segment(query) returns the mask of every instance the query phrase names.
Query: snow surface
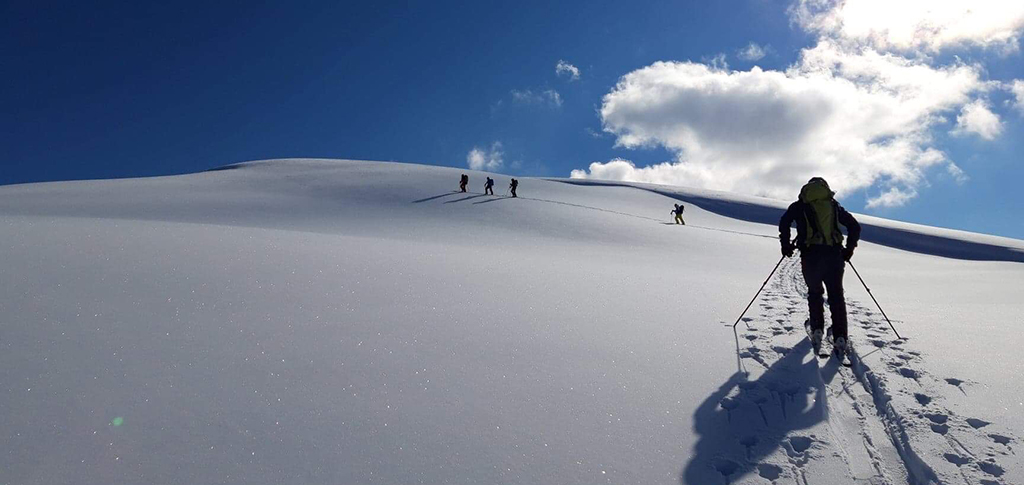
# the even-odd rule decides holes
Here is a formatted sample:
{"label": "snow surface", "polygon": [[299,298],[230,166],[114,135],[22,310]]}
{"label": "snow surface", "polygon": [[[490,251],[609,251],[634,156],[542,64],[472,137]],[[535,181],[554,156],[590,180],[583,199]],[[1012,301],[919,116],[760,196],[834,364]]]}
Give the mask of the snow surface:
{"label": "snow surface", "polygon": [[[852,271],[845,277],[853,341],[859,356],[850,370],[811,355],[801,327],[807,312],[797,258],[785,259],[735,333],[730,327],[779,259],[775,225],[785,202],[674,187],[522,178],[517,199],[453,192],[461,172],[470,173],[472,190],[481,190],[485,173],[406,164],[328,160],[274,160],[177,177],[36,184],[0,187],[0,483],[560,483],[1024,483],[1021,451],[1024,407],[1019,325],[1024,311],[1024,242],[859,216],[866,226],[854,263],[905,340],[897,340]],[[685,201],[687,226],[672,225],[669,211],[677,200]],[[509,178],[494,174],[500,196]]]}

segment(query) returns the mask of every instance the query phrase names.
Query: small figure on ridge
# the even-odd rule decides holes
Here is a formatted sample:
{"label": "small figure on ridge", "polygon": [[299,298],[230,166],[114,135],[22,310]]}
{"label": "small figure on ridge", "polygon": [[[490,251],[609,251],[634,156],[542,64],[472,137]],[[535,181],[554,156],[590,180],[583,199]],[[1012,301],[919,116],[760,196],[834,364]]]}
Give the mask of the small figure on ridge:
{"label": "small figure on ridge", "polygon": [[684,210],[684,206],[680,204],[674,204],[675,208],[670,211],[675,217],[675,223],[685,225],[684,219],[683,221],[682,216]]}

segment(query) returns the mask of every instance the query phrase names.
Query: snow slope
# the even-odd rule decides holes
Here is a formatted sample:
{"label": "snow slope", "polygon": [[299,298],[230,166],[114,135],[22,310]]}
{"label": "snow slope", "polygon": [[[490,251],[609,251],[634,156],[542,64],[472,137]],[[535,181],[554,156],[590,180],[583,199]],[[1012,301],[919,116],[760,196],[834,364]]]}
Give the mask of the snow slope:
{"label": "snow slope", "polygon": [[[1024,394],[1018,326],[1024,309],[1024,242],[869,218],[854,262],[905,340],[897,341],[854,275],[846,276],[852,337],[861,357],[851,370],[810,356],[801,326],[807,314],[797,259],[785,260],[735,334],[729,327],[779,259],[774,223],[784,203],[673,187],[521,178],[520,199],[453,193],[461,170],[404,164],[329,160],[278,160],[242,164],[181,177],[0,186],[0,450],[0,483],[793,483],[1023,483]],[[687,201],[686,227],[667,224],[676,199]],[[472,190],[482,190],[483,173],[469,172]],[[494,174],[500,195],[509,179]]]}

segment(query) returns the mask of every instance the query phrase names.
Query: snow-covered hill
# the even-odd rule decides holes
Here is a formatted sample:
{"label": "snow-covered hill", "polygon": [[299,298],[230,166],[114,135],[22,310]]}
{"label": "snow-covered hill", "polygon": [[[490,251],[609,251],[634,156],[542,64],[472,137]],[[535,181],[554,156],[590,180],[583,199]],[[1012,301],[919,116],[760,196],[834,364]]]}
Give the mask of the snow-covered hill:
{"label": "snow-covered hill", "polygon": [[[730,326],[779,259],[775,224],[784,202],[673,187],[522,178],[517,199],[481,195],[484,173],[406,164],[327,160],[279,160],[241,164],[181,177],[0,186],[0,483],[582,483],[1024,483],[1024,389],[1019,326],[1024,309],[1024,242],[861,217],[866,226],[854,263],[905,340],[896,340],[852,271],[846,277],[852,336],[860,357],[851,370],[811,357],[801,326],[807,314],[797,259],[785,260],[735,334]],[[687,226],[669,225],[672,203],[685,200]],[[453,193],[461,172],[470,173],[472,194]],[[494,174],[500,195],[509,178]]]}

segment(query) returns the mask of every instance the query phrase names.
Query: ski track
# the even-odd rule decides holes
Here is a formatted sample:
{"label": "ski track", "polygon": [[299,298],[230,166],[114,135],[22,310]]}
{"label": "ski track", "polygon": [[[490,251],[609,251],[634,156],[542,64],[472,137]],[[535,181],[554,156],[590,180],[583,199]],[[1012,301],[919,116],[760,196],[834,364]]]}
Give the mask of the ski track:
{"label": "ski track", "polygon": [[[491,198],[480,201],[472,202],[473,205],[485,204],[503,200],[519,200],[548,203],[608,213],[652,221],[667,225],[677,225],[674,223],[667,223],[662,219],[585,205],[554,200],[529,197],[513,197],[506,195],[492,195]],[[719,228],[688,224],[683,224],[684,227],[721,232],[771,239],[776,239],[775,236]],[[455,203],[473,199],[482,196],[487,196],[487,194],[472,192],[464,192],[471,195],[471,196],[444,202],[445,203]],[[459,191],[452,192],[414,201],[411,203],[420,203],[429,201],[443,197],[450,194],[463,193]]]}
{"label": "ski track", "polygon": [[[807,316],[806,293],[798,257],[790,258],[762,292],[759,316],[742,318],[747,327],[737,338],[738,366],[750,378],[746,362],[771,373],[770,377],[742,382],[719,405],[726,411],[743,454],[717,456],[704,465],[719,471],[724,483],[744,482],[755,476],[770,482],[814,483],[815,473],[808,471],[820,460],[827,468],[836,458],[846,465],[843,474],[851,484],[899,484],[958,483],[991,485],[1005,484],[1001,459],[1016,456],[1013,447],[1020,439],[982,419],[957,415],[941,404],[944,386],[954,386],[965,395],[968,382],[952,377],[937,377],[924,370],[924,356],[905,340],[896,340],[882,315],[847,297],[850,338],[854,351],[852,368],[842,368],[834,358],[818,359],[809,348],[797,348],[807,338],[802,325]],[[820,423],[778,424],[776,419],[788,420],[794,398],[802,392],[823,398],[823,418]],[[509,199],[564,205],[664,223],[661,219],[579,204],[528,197],[494,196],[473,205]],[[689,225],[684,227],[762,237],[775,237],[718,228]],[[776,365],[793,351],[806,354],[798,367],[795,360]],[[813,375],[798,369],[809,363],[818,366]],[[758,433],[750,434],[750,421],[761,423]],[[447,203],[473,199],[485,194],[467,192],[468,197]],[[834,469],[819,471],[840,480]],[[825,305],[826,322],[830,322],[829,309]]]}
{"label": "ski track", "polygon": [[[907,340],[896,340],[882,315],[847,297],[851,344],[855,350],[852,368],[842,368],[834,358],[819,359],[812,354],[803,326],[807,314],[806,293],[798,257],[789,258],[762,292],[759,315],[746,317],[737,335],[738,367],[749,377],[722,400],[721,407],[729,411],[732,432],[746,451],[741,455],[715,457],[724,482],[816,483],[812,476],[833,476],[829,483],[879,484],[926,483],[1006,484],[1002,460],[1017,460],[1014,449],[1020,439],[997,425],[975,417],[958,415],[942,405],[949,385],[964,393],[965,380],[934,375],[926,370],[925,357]],[[823,416],[811,412],[809,418],[791,404],[802,392],[824,399]],[[761,421],[753,435],[748,423]],[[836,462],[846,465],[840,473],[833,469]],[[804,370],[809,365],[818,367],[814,373]],[[804,353],[799,361],[790,352]],[[826,304],[826,329],[830,320]],[[746,412],[754,419],[740,418]],[[759,446],[777,449],[753,450]]]}

